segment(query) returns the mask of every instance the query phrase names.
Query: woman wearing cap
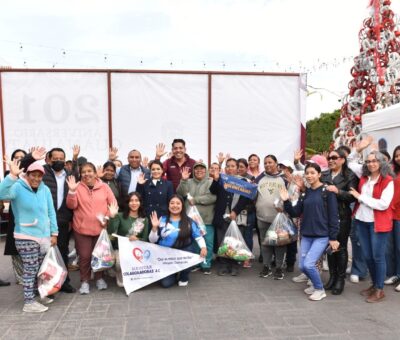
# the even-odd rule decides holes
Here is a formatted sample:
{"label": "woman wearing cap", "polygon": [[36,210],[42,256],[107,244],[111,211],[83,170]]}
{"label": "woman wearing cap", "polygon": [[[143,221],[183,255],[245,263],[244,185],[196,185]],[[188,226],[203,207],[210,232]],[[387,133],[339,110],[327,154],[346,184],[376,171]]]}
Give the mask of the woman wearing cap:
{"label": "woman wearing cap", "polygon": [[[81,177],[81,181],[76,183],[74,176],[69,176],[67,182],[69,189],[66,202],[69,209],[73,209],[74,212],[72,225],[74,233],[76,249],[79,257],[80,281],[81,280],[80,294],[89,294],[90,290],[89,281],[91,277],[91,255],[102,229],[106,227],[106,223],[109,215],[108,206],[116,204],[116,200],[109,186],[97,178],[95,166],[91,163],[86,163],[81,166],[79,171]],[[107,289],[107,285],[103,278],[103,272],[97,272],[93,274],[96,281],[96,286],[98,290],[103,290]]]}
{"label": "woman wearing cap", "polygon": [[354,197],[349,193],[350,188],[357,188],[358,184],[358,178],[348,167],[345,153],[340,150],[334,150],[329,153],[328,162],[329,170],[323,174],[321,180],[326,186],[326,190],[335,193],[338,203],[338,210],[340,221],[340,227],[337,239],[341,245],[337,251],[328,256],[328,260],[330,279],[324,287],[327,290],[332,290],[332,295],[340,295],[344,288],[348,258],[347,245],[352,222],[352,213],[350,205],[355,201]]}
{"label": "woman wearing cap", "polygon": [[383,289],[386,270],[385,252],[389,234],[392,230],[393,224],[393,213],[391,204],[394,193],[394,187],[391,168],[381,153],[377,151],[373,151],[368,156],[363,167],[363,175],[360,179],[358,191],[354,188],[350,188],[350,194],[354,196],[357,200],[354,210],[354,224],[358,228],[360,245],[369,270],[372,281],[372,285],[368,288],[361,291],[361,295],[366,296],[366,302],[372,303],[381,301],[385,296]]}
{"label": "woman wearing cap", "polygon": [[[0,198],[10,200],[14,212],[15,222],[15,227],[14,234],[16,247],[22,259],[23,268],[24,303],[23,312],[43,312],[49,309],[35,300],[35,291],[37,287],[36,277],[42,261],[49,246],[57,245],[57,240],[58,230],[55,212],[51,194],[49,189],[42,181],[44,170],[43,166],[36,162],[32,163],[28,168],[25,176],[17,177],[23,172],[19,167],[19,161],[15,160],[9,163],[10,169],[10,173],[0,184]],[[51,303],[53,300],[49,298],[45,298],[41,301],[46,304]]]}
{"label": "woman wearing cap", "polygon": [[[206,260],[202,263],[200,265],[202,272],[207,275],[211,273],[211,267],[213,255],[214,239],[214,227],[212,224],[214,214],[216,198],[209,189],[213,180],[208,177],[206,165],[202,162],[196,162],[193,168],[193,178],[190,178],[190,173],[187,168],[182,171],[182,178],[177,189],[177,194],[178,194],[185,198],[185,209],[188,210],[191,206],[196,206],[205,225],[206,230],[206,234],[203,236],[205,240],[207,249],[207,255]],[[199,251],[198,246],[196,250]]]}

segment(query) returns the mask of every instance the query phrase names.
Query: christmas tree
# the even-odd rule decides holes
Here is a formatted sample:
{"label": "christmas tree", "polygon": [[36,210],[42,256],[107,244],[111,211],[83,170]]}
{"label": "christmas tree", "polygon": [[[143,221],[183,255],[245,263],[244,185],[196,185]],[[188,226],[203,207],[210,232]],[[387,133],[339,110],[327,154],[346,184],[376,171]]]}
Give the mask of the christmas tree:
{"label": "christmas tree", "polygon": [[351,70],[352,79],[349,83],[349,92],[343,99],[343,105],[341,109],[341,114],[333,134],[334,148],[343,145],[351,145],[361,133],[362,115],[393,105],[400,102],[400,32],[398,26],[398,19],[390,8],[391,2],[387,0],[371,0],[369,5],[371,10],[370,17],[364,20],[362,28],[359,33],[360,54],[354,58],[354,65]]}

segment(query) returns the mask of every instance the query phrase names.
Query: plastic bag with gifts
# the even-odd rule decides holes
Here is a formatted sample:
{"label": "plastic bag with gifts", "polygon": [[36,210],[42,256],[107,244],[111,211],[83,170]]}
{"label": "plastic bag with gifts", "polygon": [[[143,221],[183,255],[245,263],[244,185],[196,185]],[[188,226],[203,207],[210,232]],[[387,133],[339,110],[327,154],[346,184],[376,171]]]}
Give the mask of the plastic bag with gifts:
{"label": "plastic bag with gifts", "polygon": [[190,206],[187,211],[187,215],[194,221],[195,221],[198,226],[199,226],[201,233],[204,236],[206,233],[206,226],[196,206],[194,205],[192,206]]}
{"label": "plastic bag with gifts", "polygon": [[42,298],[57,293],[61,288],[67,276],[67,268],[66,268],[60,252],[57,246],[51,246],[48,250],[39,270],[38,275],[38,289],[39,293]]}
{"label": "plastic bag with gifts", "polygon": [[278,213],[268,230],[263,241],[263,245],[274,246],[281,246],[289,244],[297,240],[298,232],[297,228],[291,219],[284,213]]}
{"label": "plastic bag with gifts", "polygon": [[115,256],[113,248],[109,237],[106,230],[104,228],[100,234],[92,253],[91,264],[92,270],[95,272],[104,270],[112,268],[115,262]]}
{"label": "plastic bag with gifts", "polygon": [[237,261],[245,261],[254,258],[254,256],[247,246],[240,231],[236,221],[231,221],[228,228],[226,232],[223,240],[218,250],[218,256],[225,257],[233,259]]}

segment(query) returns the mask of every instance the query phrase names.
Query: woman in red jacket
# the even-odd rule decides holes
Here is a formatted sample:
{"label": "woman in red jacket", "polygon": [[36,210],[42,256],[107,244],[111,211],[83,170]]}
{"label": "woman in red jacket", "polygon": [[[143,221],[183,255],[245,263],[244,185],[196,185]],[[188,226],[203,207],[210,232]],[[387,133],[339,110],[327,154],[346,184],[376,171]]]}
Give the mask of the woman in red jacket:
{"label": "woman in red jacket", "polygon": [[[73,224],[75,243],[76,248],[79,258],[79,262],[81,285],[80,294],[89,294],[89,282],[91,275],[91,255],[102,229],[106,227],[109,213],[108,206],[117,203],[113,193],[108,185],[97,178],[95,166],[91,163],[85,163],[80,169],[81,182],[76,183],[75,178],[71,175],[67,180],[69,190],[66,203],[68,208],[73,209],[74,214],[73,219]],[[96,272],[94,275],[98,290],[102,290],[107,289],[107,285],[102,276],[102,272]]]}
{"label": "woman in red jacket", "polygon": [[361,291],[361,295],[366,296],[366,301],[371,303],[381,301],[385,296],[383,290],[384,281],[386,270],[385,252],[389,233],[392,229],[392,219],[393,217],[391,204],[394,192],[394,188],[391,167],[385,159],[383,154],[377,151],[373,151],[368,156],[363,167],[363,173],[359,183],[358,191],[351,187],[350,192],[357,200],[354,210],[354,214],[355,218],[354,222],[359,231],[359,239],[363,255],[366,261],[372,280],[372,286]]}

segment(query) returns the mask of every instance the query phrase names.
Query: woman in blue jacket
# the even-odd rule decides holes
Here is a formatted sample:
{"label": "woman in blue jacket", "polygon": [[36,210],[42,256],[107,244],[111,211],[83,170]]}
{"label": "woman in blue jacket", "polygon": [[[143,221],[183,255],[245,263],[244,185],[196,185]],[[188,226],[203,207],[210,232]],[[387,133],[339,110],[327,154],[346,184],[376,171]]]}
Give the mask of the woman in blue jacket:
{"label": "woman in blue jacket", "polygon": [[317,262],[329,244],[333,252],[336,251],[340,245],[336,238],[339,231],[339,221],[336,195],[332,192],[326,190],[321,180],[321,168],[315,163],[309,163],[305,168],[305,177],[310,186],[300,198],[295,206],[293,207],[286,189],[281,189],[280,195],[284,203],[285,210],[293,217],[298,217],[302,215],[300,231],[301,235],[301,247],[299,268],[312,281],[312,286],[306,288],[304,292],[309,295],[309,300],[318,301],[326,297],[320,275],[316,267]]}
{"label": "woman in blue jacket", "polygon": [[[169,201],[167,214],[158,218],[156,212],[151,213],[151,218],[152,228],[149,237],[149,241],[158,245],[177,249],[185,251],[194,252],[194,249],[192,245],[193,241],[196,241],[200,249],[200,256],[204,258],[207,256],[207,250],[205,241],[197,224],[191,219],[187,215],[184,208],[184,202],[182,197],[178,195],[173,195]],[[179,275],[178,286],[187,286],[189,281],[189,274],[192,268],[188,268],[178,273]],[[168,288],[177,283],[177,274],[172,274],[161,280],[161,284],[164,288]]]}
{"label": "woman in blue jacket", "polygon": [[147,180],[144,174],[139,175],[137,186],[137,190],[141,195],[143,199],[146,216],[149,218],[154,210],[158,216],[162,216],[167,215],[168,211],[168,203],[173,194],[173,187],[172,182],[166,180],[161,177],[164,171],[162,163],[158,160],[155,160],[150,163],[151,178]]}
{"label": "woman in blue jacket", "polygon": [[[42,261],[49,246],[57,245],[58,228],[51,193],[48,187],[42,183],[42,179],[45,172],[43,166],[36,162],[32,163],[28,168],[26,174],[18,178],[22,171],[19,167],[19,161],[15,160],[9,164],[10,168],[10,173],[0,184],[0,199],[10,200],[15,219],[15,228],[14,232],[15,244],[23,262],[24,312],[45,312],[48,308],[35,300],[36,281],[36,277]],[[51,303],[53,300],[49,298],[45,298],[41,301],[46,304]]]}

